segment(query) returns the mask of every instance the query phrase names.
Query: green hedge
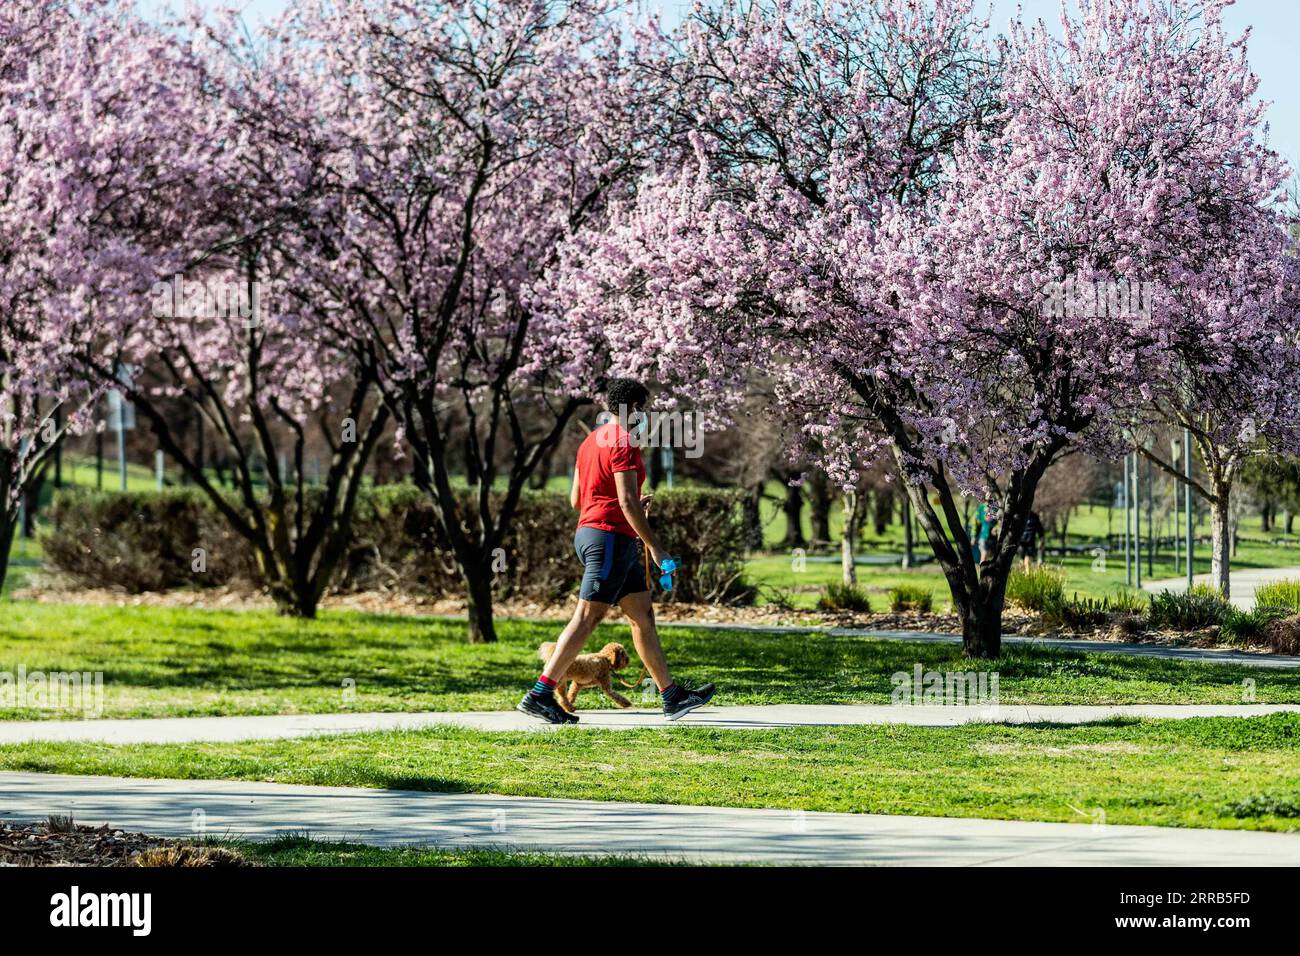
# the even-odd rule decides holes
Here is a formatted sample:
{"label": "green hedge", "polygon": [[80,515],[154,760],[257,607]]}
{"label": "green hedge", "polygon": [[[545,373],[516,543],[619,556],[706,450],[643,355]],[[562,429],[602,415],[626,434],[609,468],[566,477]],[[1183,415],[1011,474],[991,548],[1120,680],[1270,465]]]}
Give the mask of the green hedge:
{"label": "green hedge", "polygon": [[[366,489],[360,496],[353,524],[353,545],[334,585],[337,591],[389,591],[416,596],[439,596],[460,594],[462,582],[449,545],[441,531],[429,498],[413,485],[406,483]],[[525,491],[521,497],[512,525],[503,546],[505,571],[495,576],[497,594],[552,601],[574,589],[582,576],[572,556],[572,526],[576,523],[566,496],[551,492]],[[462,515],[472,503],[467,490],[462,501]]]}
{"label": "green hedge", "polygon": [[[129,493],[68,489],[57,494],[42,534],[46,564],[83,587],[114,588],[136,593],[188,586],[259,585],[251,547],[228,527],[202,492],[192,489]],[[460,575],[437,523],[430,500],[411,484],[396,484],[364,489],[358,499],[350,548],[332,586],[335,592],[381,590],[423,598],[461,593]],[[752,600],[752,591],[741,579],[745,550],[741,492],[732,490],[683,489],[657,492],[650,517],[670,551],[682,560],[673,599],[727,602]],[[575,591],[581,575],[571,546],[576,519],[565,494],[525,491],[504,546],[504,572],[495,576],[497,594],[545,601],[561,599]],[[194,548],[206,550],[207,570],[202,574],[191,571]]]}
{"label": "green hedge", "polygon": [[[119,588],[131,594],[186,586],[211,587],[257,579],[249,544],[232,530],[198,489],[182,489],[159,492],[111,492],[72,488],[56,492],[41,533],[45,564],[83,587]],[[194,572],[195,548],[205,549],[206,572]]]}

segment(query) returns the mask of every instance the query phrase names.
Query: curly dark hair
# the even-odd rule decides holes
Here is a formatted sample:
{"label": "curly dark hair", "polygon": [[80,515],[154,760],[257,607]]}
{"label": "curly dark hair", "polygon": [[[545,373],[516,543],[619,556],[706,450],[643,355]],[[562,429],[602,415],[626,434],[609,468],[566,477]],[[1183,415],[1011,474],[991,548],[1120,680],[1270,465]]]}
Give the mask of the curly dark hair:
{"label": "curly dark hair", "polygon": [[629,410],[636,406],[645,406],[649,400],[649,391],[644,385],[634,379],[626,378],[616,378],[607,382],[605,390],[606,408],[613,411],[623,408]]}

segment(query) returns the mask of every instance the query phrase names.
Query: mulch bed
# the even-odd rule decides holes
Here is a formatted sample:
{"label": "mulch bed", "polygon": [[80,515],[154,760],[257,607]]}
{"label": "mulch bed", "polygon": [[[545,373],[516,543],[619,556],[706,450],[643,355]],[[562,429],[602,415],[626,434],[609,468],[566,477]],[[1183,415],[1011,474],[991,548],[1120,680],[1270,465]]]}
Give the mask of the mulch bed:
{"label": "mulch bed", "polygon": [[200,846],[112,828],[108,826],[94,827],[76,824],[66,818],[52,818],[38,823],[0,823],[0,867],[47,866],[108,867],[135,866],[170,866],[195,867],[252,865],[237,853],[224,848]]}

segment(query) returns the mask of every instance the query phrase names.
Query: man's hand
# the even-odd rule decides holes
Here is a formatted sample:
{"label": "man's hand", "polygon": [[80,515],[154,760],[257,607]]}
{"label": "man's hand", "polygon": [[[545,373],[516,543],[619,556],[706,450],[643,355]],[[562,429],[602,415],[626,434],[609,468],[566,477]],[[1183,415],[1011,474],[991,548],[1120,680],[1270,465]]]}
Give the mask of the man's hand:
{"label": "man's hand", "polygon": [[649,544],[649,547],[652,559],[658,568],[662,568],[664,562],[671,558],[670,553],[660,545],[658,541],[654,541]]}

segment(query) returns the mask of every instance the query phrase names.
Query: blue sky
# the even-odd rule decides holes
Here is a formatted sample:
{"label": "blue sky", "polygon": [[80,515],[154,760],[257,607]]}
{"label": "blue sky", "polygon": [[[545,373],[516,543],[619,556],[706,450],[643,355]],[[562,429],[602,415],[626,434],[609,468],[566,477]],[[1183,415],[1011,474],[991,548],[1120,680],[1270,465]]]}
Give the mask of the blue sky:
{"label": "blue sky", "polygon": [[[1261,80],[1259,96],[1269,103],[1270,142],[1290,161],[1293,169],[1300,169],[1300,96],[1297,92],[1300,71],[1297,67],[1297,49],[1300,44],[1300,4],[1293,0],[1239,0],[1227,11],[1226,20],[1234,36],[1253,26],[1249,50],[1250,62]],[[1027,16],[1055,24],[1059,0],[993,0],[992,27],[999,29],[1014,16],[1017,8],[1023,8]],[[279,13],[285,6],[287,0],[199,0],[203,5],[213,7],[232,5],[243,8],[250,22]],[[666,22],[671,22],[691,7],[690,0],[641,0],[651,8],[662,11]],[[166,0],[138,0],[145,10],[155,10],[168,5]],[[183,0],[177,0],[176,7],[183,7]]]}

